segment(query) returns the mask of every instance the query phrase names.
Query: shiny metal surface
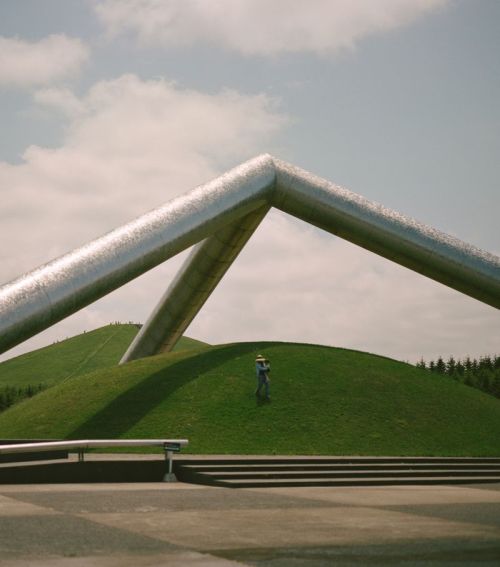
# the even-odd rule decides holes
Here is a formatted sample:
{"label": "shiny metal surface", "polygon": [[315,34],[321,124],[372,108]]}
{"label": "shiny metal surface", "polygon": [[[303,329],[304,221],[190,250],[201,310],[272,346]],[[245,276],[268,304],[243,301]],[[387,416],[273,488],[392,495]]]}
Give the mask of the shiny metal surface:
{"label": "shiny metal surface", "polygon": [[[192,245],[204,241],[197,247],[150,319],[135,348],[149,352],[170,348],[199,310],[252,232],[252,217],[273,206],[495,307],[500,308],[500,258],[383,207],[300,169],[264,154],[247,162],[209,183],[62,257],[35,270],[0,288],[0,352],[7,350],[89,304]],[[234,231],[243,217],[249,224],[243,235]],[[168,319],[167,331],[158,332],[165,315]]]}
{"label": "shiny metal surface", "polygon": [[265,206],[234,222],[203,241],[195,247],[164,295],[122,358],[120,364],[162,352],[168,352],[172,349],[211,294],[269,210],[269,207]]}
{"label": "shiny metal surface", "polygon": [[185,249],[199,242],[237,219],[267,204],[269,190],[274,186],[274,168],[271,156],[263,155],[245,163],[214,180],[196,189],[78,249],[35,270],[0,288],[0,353],[7,350],[91,303]]}
{"label": "shiny metal surface", "polygon": [[500,258],[453,237],[364,198],[294,166],[275,159],[276,173],[276,186],[273,195],[273,205],[282,210],[333,234],[337,235],[362,247],[488,304],[500,309]]}
{"label": "shiny metal surface", "polygon": [[80,440],[58,441],[18,443],[14,444],[0,445],[0,454],[7,454],[31,452],[35,451],[40,452],[58,450],[73,450],[82,451],[93,448],[114,447],[136,447],[149,446],[164,447],[168,444],[176,444],[181,447],[185,447],[189,444],[189,439],[92,439],[90,440]]}

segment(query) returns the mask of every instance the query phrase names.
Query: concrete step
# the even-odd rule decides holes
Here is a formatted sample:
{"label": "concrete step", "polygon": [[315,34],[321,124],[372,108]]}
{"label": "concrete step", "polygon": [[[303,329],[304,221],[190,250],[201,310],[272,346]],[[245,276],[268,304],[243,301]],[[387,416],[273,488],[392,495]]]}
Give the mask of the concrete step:
{"label": "concrete step", "polygon": [[408,458],[388,457],[381,458],[347,457],[342,458],[308,457],[293,458],[289,457],[257,458],[230,458],[176,461],[176,473],[179,479],[189,482],[218,486],[237,487],[294,486],[327,486],[413,484],[446,484],[486,482],[500,482],[500,458]]}
{"label": "concrete step", "polygon": [[179,461],[186,465],[208,466],[213,465],[219,466],[224,465],[284,465],[295,464],[299,465],[310,464],[317,464],[360,465],[367,464],[371,465],[392,464],[448,464],[452,465],[469,463],[473,465],[482,464],[496,464],[500,466],[500,457],[356,457],[339,457],[305,456],[298,457],[284,456],[266,457],[251,456],[247,457],[228,457],[206,458],[202,459],[196,458],[186,458],[180,457]]}
{"label": "concrete step", "polygon": [[493,483],[500,482],[500,476],[464,477],[456,477],[452,476],[444,477],[409,477],[405,478],[393,477],[387,477],[367,477],[360,479],[347,478],[341,477],[334,479],[318,479],[312,478],[292,479],[278,479],[271,481],[267,479],[256,480],[256,479],[244,481],[238,480],[216,481],[213,486],[222,486],[234,488],[292,487],[337,486],[368,486],[411,485],[437,485],[460,484]]}
{"label": "concrete step", "polygon": [[208,474],[215,472],[249,472],[312,471],[370,471],[380,470],[387,471],[430,471],[437,470],[452,471],[457,469],[474,471],[479,469],[484,470],[500,471],[500,463],[494,463],[476,464],[468,463],[446,464],[437,463],[429,464],[420,463],[410,464],[359,464],[355,463],[351,464],[326,464],[320,463],[286,464],[281,463],[273,464],[261,464],[251,463],[235,465],[233,464],[206,465],[202,464],[183,464],[184,467]]}
{"label": "concrete step", "polygon": [[494,476],[500,479],[500,469],[492,470],[481,469],[475,470],[464,470],[456,469],[452,471],[446,470],[418,471],[405,471],[369,470],[361,471],[357,470],[347,471],[344,470],[340,471],[335,470],[323,471],[310,470],[308,471],[287,471],[289,470],[275,471],[229,472],[223,471],[203,472],[204,475],[219,480],[258,479],[285,479],[318,478],[358,478],[369,477],[373,478],[380,477],[394,477],[401,478],[410,477],[414,478],[421,477],[447,477],[451,476],[458,477]]}

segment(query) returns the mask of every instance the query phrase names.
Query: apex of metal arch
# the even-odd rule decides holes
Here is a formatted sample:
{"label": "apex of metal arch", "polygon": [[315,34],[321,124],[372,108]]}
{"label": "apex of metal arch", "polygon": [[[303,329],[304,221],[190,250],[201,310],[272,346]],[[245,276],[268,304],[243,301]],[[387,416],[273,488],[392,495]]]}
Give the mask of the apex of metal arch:
{"label": "apex of metal arch", "polygon": [[212,180],[88,244],[31,272],[0,288],[0,352],[7,350],[98,299],[192,245],[198,244],[124,358],[128,360],[171,348],[192,320],[271,207],[277,208],[490,305],[500,308],[500,259],[495,256],[364,198],[268,154],[261,154]]}

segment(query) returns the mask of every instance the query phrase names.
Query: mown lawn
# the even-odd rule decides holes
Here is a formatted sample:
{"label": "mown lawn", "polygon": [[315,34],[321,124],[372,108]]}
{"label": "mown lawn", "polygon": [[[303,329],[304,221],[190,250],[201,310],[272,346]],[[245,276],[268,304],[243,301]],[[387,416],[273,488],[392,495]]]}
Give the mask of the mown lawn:
{"label": "mown lawn", "polygon": [[[187,437],[190,441],[189,451],[196,453],[375,455],[500,455],[500,403],[492,397],[442,376],[437,376],[404,363],[360,352],[326,347],[280,343],[240,343],[178,352],[154,357],[72,378],[0,414],[0,437],[102,438],[107,437]],[[255,398],[254,358],[257,352],[264,353],[272,362],[271,403]]]}
{"label": "mown lawn", "polygon": [[[110,367],[116,366],[137,333],[138,327],[132,324],[111,324],[93,331],[82,334],[51,345],[19,356],[0,363],[0,386],[20,386],[44,384],[50,386],[73,377]],[[205,344],[182,336],[175,350],[182,350],[200,346]]]}

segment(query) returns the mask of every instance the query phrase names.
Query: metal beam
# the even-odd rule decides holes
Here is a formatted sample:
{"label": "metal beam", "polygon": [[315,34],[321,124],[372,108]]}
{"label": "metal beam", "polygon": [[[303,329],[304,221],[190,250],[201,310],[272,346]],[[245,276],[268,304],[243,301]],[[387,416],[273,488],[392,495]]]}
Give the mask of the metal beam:
{"label": "metal beam", "polygon": [[[204,240],[196,249],[145,328],[131,352],[152,352],[171,347],[201,307],[231,263],[252,232],[252,212],[258,217],[271,206],[275,207],[495,307],[500,308],[500,258],[370,201],[300,169],[264,154],[243,164],[220,177],[108,234],[0,288],[0,352],[7,350],[96,300],[185,249]],[[250,224],[243,234],[233,233],[240,219],[245,218]],[[168,312],[168,322],[165,329],[160,328]]]}
{"label": "metal beam", "polygon": [[274,182],[274,165],[270,156],[262,155],[239,166],[211,182],[196,189],[80,248],[35,270],[0,288],[0,354],[81,309],[173,256],[199,242],[242,216],[267,204]]}
{"label": "metal beam", "polygon": [[342,238],[492,306],[500,309],[500,258],[451,236],[371,201],[303,170],[274,158],[276,169],[276,184],[271,204],[281,210]]}
{"label": "metal beam", "polygon": [[264,206],[219,231],[196,246],[189,256],[164,295],[122,358],[120,364],[136,359],[172,350],[177,342],[218,284],[267,213],[270,207]]}

